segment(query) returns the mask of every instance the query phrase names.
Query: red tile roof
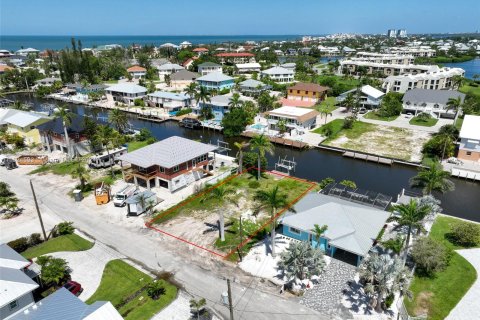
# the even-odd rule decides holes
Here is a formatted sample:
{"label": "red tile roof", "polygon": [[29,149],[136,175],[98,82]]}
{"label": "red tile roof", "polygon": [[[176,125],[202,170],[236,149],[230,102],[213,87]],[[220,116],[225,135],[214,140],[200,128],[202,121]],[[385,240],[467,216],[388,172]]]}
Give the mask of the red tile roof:
{"label": "red tile roof", "polygon": [[294,100],[283,98],[282,98],[281,102],[282,106],[301,107],[310,108],[308,107],[313,107],[315,104],[315,102],[308,101]]}
{"label": "red tile roof", "polygon": [[226,53],[220,53],[215,55],[218,57],[254,57],[255,55],[251,53],[243,52],[245,53],[239,53],[230,52]]}
{"label": "red tile roof", "polygon": [[206,48],[202,47],[198,48],[193,49],[193,52],[203,52],[210,51]]}
{"label": "red tile roof", "polygon": [[9,66],[5,65],[0,65],[0,73],[3,73],[8,70],[12,70],[13,68]]}
{"label": "red tile roof", "polygon": [[146,68],[144,68],[140,66],[133,66],[129,68],[128,67],[127,72],[145,72],[147,71]]}

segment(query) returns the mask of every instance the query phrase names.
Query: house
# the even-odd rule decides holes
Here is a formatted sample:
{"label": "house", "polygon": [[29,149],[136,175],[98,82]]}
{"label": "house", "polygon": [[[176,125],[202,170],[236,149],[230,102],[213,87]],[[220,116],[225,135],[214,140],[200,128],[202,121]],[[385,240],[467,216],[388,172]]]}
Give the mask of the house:
{"label": "house", "polygon": [[280,104],[283,106],[294,107],[309,108],[313,108],[315,104],[315,102],[302,100],[293,100],[285,98],[283,98],[280,100]]}
{"label": "house", "polygon": [[[365,85],[360,88],[359,97],[360,106],[365,108],[370,109],[378,108],[385,93],[369,85]],[[335,99],[339,102],[344,101],[348,95],[354,93],[356,96],[357,92],[357,89],[352,89],[341,94]]]}
{"label": "house", "polygon": [[147,70],[147,69],[137,65],[136,65],[128,68],[127,71],[132,78],[135,79],[141,79],[145,78]]}
{"label": "house", "polygon": [[269,77],[272,81],[279,83],[288,83],[293,82],[294,78],[294,71],[281,67],[278,66],[262,71],[261,70],[260,77],[263,78]]}
{"label": "house", "polygon": [[169,92],[156,91],[156,92],[147,95],[147,100],[151,103],[148,103],[152,106],[163,108],[170,113],[175,113],[183,108],[189,107],[191,104],[191,98],[187,95]]}
{"label": "house", "polygon": [[326,99],[327,92],[330,88],[319,85],[320,84],[299,82],[292,86],[287,89],[287,98],[291,100],[309,101],[317,103],[322,101]]}
{"label": "house", "polygon": [[29,112],[17,110],[12,110],[8,115],[2,119],[2,123],[7,126],[7,132],[11,134],[17,135],[23,138],[26,145],[33,145],[41,143],[41,138],[40,133],[37,127],[42,124],[47,122],[51,120],[51,119],[41,114],[33,112]]}
{"label": "house", "polygon": [[170,87],[171,87],[177,90],[183,90],[192,83],[196,81],[196,79],[200,77],[201,76],[197,73],[188,71],[189,70],[180,70],[180,71],[173,73],[170,77]]}
{"label": "house", "polygon": [[186,69],[188,69],[193,66],[193,62],[199,58],[195,56],[191,58],[189,58],[182,63],[182,66]]}
{"label": "house", "polygon": [[10,320],[63,320],[67,319],[72,320],[98,320],[102,319],[117,320],[122,320],[123,318],[109,301],[97,301],[91,304],[87,304],[66,289],[62,287],[39,302],[20,313],[18,313]]}
{"label": "house", "polygon": [[205,54],[209,52],[208,48],[200,47],[198,48],[193,49],[193,52],[197,54],[197,56],[202,56],[200,55]]}
{"label": "house", "polygon": [[304,108],[293,107],[285,106],[264,113],[268,116],[267,120],[269,125],[269,129],[274,130],[279,130],[278,122],[282,121],[286,124],[287,132],[294,133],[312,129],[316,126],[316,121],[317,117],[320,113],[315,110]]}
{"label": "house", "polygon": [[296,67],[296,63],[291,62],[285,63],[284,63],[279,66],[289,70],[295,71]]}
{"label": "house", "polygon": [[[308,241],[313,247],[318,247],[328,255],[334,257],[341,254],[350,256],[353,263],[358,266],[371,249],[375,240],[389,218],[390,213],[379,209],[362,204],[345,200],[325,194],[317,193],[310,193],[295,204],[296,214],[292,214],[281,218],[282,232],[285,236],[302,241]],[[326,225],[327,229],[318,242],[313,230],[315,225],[321,226]]]}
{"label": "house", "polygon": [[30,262],[15,251],[6,244],[0,244],[0,319],[11,319],[16,315],[20,314],[35,303],[33,293],[40,285],[32,279],[37,279],[39,275],[39,269],[37,265]]}
{"label": "house", "polygon": [[10,57],[12,54],[9,50],[1,49],[0,50],[0,58]]}
{"label": "house", "polygon": [[181,70],[185,69],[184,67],[177,64],[171,63],[167,63],[157,67],[159,74],[159,76],[160,80],[164,81],[166,75],[170,75]]}
{"label": "house", "polygon": [[47,78],[45,78],[38,80],[34,81],[37,86],[46,86],[50,87],[51,86],[57,82],[62,82],[61,78],[51,77]]}
{"label": "house", "polygon": [[251,63],[255,62],[255,56],[253,53],[243,52],[225,52],[223,53],[219,53],[215,55],[220,60],[221,64],[229,63],[233,64],[242,63]]}
{"label": "house", "polygon": [[412,74],[414,75],[422,73],[439,71],[437,70],[441,69],[435,65],[400,64],[374,62],[362,60],[354,59],[350,59],[346,60],[341,60],[339,70],[344,74],[358,74],[361,67],[365,70],[367,74],[380,74],[386,76],[394,75],[394,76],[406,74]]}
{"label": "house", "polygon": [[252,79],[248,79],[239,83],[240,90],[243,94],[251,96],[255,96],[259,95],[262,91],[270,90],[272,87],[260,81]]}
{"label": "house", "polygon": [[469,115],[465,115],[461,130],[459,135],[460,141],[458,156],[459,159],[464,160],[475,161],[480,162],[480,116]]}
{"label": "house", "polygon": [[223,73],[223,70],[221,65],[211,62],[206,62],[198,65],[198,71],[202,76],[206,75],[210,73]]}
{"label": "house", "polygon": [[258,63],[242,63],[240,64],[236,64],[237,73],[241,74],[246,73],[260,72],[261,68],[260,64]]}
{"label": "house", "polygon": [[9,70],[13,70],[14,68],[7,65],[5,65],[1,64],[0,67],[0,75],[5,73],[5,72]]}
{"label": "house", "polygon": [[24,56],[33,55],[37,56],[40,52],[39,50],[32,48],[28,48],[24,49],[21,49],[16,51],[16,55]]}
{"label": "house", "polygon": [[67,94],[75,94],[76,96],[76,100],[82,100],[86,102],[88,102],[89,98],[89,94],[95,92],[99,93],[103,93],[106,88],[108,88],[108,85],[102,84],[92,84],[86,85],[86,86],[80,83],[68,83],[70,84],[66,84],[64,90],[65,90]]}
{"label": "house", "polygon": [[224,89],[229,89],[233,87],[234,85],[234,78],[233,78],[222,73],[210,73],[208,74],[203,76],[197,79],[197,83],[201,86],[206,88],[207,89],[212,90],[212,89],[220,91]]}
{"label": "house", "polygon": [[[219,122],[223,119],[224,115],[229,112],[231,106],[229,106],[232,96],[230,95],[219,95],[211,97],[210,101],[206,102],[205,104],[201,102],[198,103],[197,106],[192,108],[196,114],[201,114],[201,110],[204,108],[211,108],[212,112],[214,116],[214,121]],[[243,97],[239,100],[243,101],[250,100],[247,98]]]}
{"label": "house", "polygon": [[165,43],[161,45],[158,47],[161,49],[169,49],[178,50],[180,47],[172,43]]}
{"label": "house", "polygon": [[143,99],[147,92],[147,88],[133,83],[120,83],[109,87],[105,89],[106,97],[109,102],[118,102],[123,103],[129,105],[134,105],[134,100],[139,99]]}
{"label": "house", "polygon": [[192,43],[187,41],[183,41],[180,45],[179,44],[180,48],[184,49],[189,47],[192,46]]}
{"label": "house", "polygon": [[208,154],[216,150],[216,146],[206,144],[176,136],[171,137],[121,156],[120,160],[131,164],[130,169],[124,173],[126,180],[133,178],[134,182],[137,186],[141,184],[149,189],[152,187],[157,187],[164,188],[172,192],[184,187],[195,181],[201,179],[204,175],[209,173],[208,168],[210,160]]}
{"label": "house", "polygon": [[462,104],[465,98],[465,94],[459,92],[454,90],[432,90],[415,88],[407,91],[402,98],[403,106],[403,110],[406,112],[410,112],[415,114],[423,112],[423,113],[427,113],[437,118],[443,117],[450,118],[455,117],[456,111],[450,109],[449,111],[447,104],[450,98],[455,99],[460,97]]}

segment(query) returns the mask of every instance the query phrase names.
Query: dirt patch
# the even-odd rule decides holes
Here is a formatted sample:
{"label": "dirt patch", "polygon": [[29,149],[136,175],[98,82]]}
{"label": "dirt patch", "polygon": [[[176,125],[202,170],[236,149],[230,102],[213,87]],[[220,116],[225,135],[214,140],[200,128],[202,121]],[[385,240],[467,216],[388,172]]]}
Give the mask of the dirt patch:
{"label": "dirt patch", "polygon": [[430,301],[433,297],[433,293],[429,291],[423,291],[418,294],[418,295],[416,299],[416,305],[414,309],[414,315],[420,315],[427,314],[430,308]]}

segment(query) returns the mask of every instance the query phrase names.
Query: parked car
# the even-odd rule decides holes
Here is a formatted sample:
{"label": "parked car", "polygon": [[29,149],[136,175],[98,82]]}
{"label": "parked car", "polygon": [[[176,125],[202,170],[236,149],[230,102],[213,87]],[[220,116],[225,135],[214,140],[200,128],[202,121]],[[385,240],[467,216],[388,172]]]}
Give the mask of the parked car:
{"label": "parked car", "polygon": [[363,107],[361,108],[360,108],[358,112],[359,114],[363,114],[367,113],[367,109]]}
{"label": "parked car", "polygon": [[14,159],[10,159],[8,158],[4,160],[5,166],[8,170],[12,170],[13,169],[18,168],[18,166],[15,160]]}
{"label": "parked car", "polygon": [[407,113],[405,116],[405,118],[410,119],[408,118],[412,118],[412,114],[411,113]]}
{"label": "parked car", "polygon": [[447,159],[447,162],[450,163],[458,165],[462,165],[463,163],[462,161],[454,157],[451,157]]}
{"label": "parked car", "polygon": [[75,281],[69,280],[63,287],[69,291],[73,294],[77,296],[83,291],[81,284]]}

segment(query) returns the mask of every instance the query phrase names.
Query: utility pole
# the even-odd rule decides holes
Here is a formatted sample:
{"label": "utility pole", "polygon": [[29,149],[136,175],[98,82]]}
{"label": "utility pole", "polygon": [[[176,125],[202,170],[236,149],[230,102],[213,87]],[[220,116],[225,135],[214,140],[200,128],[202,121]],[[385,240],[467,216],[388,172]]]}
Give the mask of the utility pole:
{"label": "utility pole", "polygon": [[35,204],[36,209],[40,222],[44,238],[44,241],[47,241],[47,237],[41,214],[39,208],[36,196],[32,182],[31,178],[30,181],[30,185],[32,192]]}
{"label": "utility pole", "polygon": [[240,261],[241,263],[243,260],[241,251],[242,247],[243,237],[242,222],[242,218],[240,215],[239,222],[239,228],[240,244],[238,248],[237,248]]}
{"label": "utility pole", "polygon": [[232,296],[231,292],[230,279],[227,279],[228,297],[229,306],[230,314],[230,320],[234,320],[233,309]]}

